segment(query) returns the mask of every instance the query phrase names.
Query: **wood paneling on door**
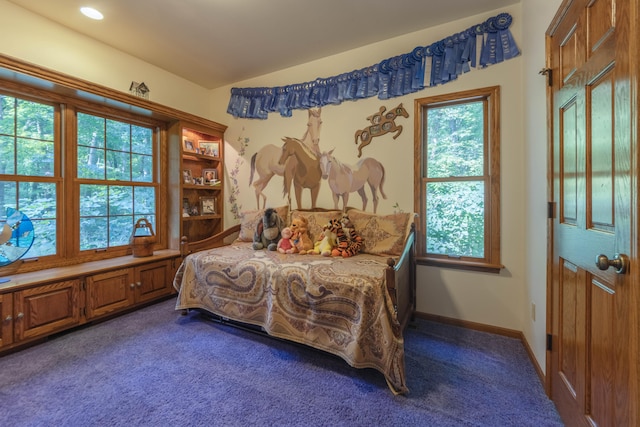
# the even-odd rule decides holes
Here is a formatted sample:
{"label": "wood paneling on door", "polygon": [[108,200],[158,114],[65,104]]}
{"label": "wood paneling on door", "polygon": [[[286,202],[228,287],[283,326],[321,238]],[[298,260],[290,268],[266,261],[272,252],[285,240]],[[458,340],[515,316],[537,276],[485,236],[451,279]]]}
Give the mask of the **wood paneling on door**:
{"label": "wood paneling on door", "polygon": [[[638,169],[637,165],[638,113],[637,9],[638,1],[589,0],[567,0],[562,5],[548,32],[548,56],[552,79],[549,104],[552,129],[551,193],[558,210],[553,219],[550,245],[551,279],[550,330],[552,341],[548,376],[552,396],[566,425],[610,427],[637,426],[640,421],[638,414],[638,355],[640,299],[638,289]],[[627,260],[623,268],[616,260]]]}

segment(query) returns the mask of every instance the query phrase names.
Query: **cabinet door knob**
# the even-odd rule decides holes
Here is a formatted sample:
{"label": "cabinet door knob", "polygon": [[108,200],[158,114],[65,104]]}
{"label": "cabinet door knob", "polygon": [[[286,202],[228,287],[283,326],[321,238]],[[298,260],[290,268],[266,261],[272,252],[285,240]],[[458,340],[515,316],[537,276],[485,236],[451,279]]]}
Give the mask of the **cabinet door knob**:
{"label": "cabinet door knob", "polygon": [[141,287],[142,286],[141,282],[136,282],[137,287]]}
{"label": "cabinet door knob", "polygon": [[4,319],[6,323],[10,322],[13,319],[11,315],[9,315]]}
{"label": "cabinet door knob", "polygon": [[16,319],[22,319],[24,317],[24,313],[20,312],[21,313],[18,313],[16,317],[18,318]]}
{"label": "cabinet door knob", "polygon": [[135,284],[133,283],[131,283],[130,286],[131,289],[134,289],[135,288]]}

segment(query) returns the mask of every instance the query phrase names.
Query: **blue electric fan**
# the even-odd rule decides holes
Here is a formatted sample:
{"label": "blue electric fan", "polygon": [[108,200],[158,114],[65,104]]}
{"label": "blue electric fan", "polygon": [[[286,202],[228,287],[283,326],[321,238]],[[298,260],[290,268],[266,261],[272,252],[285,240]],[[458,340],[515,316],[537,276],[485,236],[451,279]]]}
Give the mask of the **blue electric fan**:
{"label": "blue electric fan", "polygon": [[[8,265],[18,260],[26,254],[32,246],[35,236],[33,225],[31,220],[24,214],[20,211],[13,208],[7,208],[5,217],[0,217],[0,267]],[[0,278],[0,283],[8,282],[11,279],[6,279]]]}

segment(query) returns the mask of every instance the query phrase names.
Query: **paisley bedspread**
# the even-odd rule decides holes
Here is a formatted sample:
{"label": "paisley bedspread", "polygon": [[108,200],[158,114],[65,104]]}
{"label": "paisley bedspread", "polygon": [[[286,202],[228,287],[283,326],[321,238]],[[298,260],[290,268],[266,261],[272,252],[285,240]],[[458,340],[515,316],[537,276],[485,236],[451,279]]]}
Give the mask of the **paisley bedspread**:
{"label": "paisley bedspread", "polygon": [[382,373],[394,394],[408,393],[405,379],[403,335],[391,299],[386,289],[384,273],[388,257],[362,253],[350,258],[329,258],[316,255],[283,254],[273,251],[255,251],[247,242],[235,242],[230,245],[189,254],[180,267],[174,281],[174,287],[179,291],[176,309],[200,308],[229,319],[261,326],[270,335],[303,344],[338,355],[355,368],[373,368]]}

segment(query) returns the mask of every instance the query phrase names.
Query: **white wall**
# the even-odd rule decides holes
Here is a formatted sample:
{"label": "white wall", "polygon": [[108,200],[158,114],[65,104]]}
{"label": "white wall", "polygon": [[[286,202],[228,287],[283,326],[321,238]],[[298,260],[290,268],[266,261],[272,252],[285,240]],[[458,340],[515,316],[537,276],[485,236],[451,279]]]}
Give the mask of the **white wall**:
{"label": "white wall", "polygon": [[[538,73],[545,65],[545,34],[562,0],[545,0],[542,6],[540,0],[522,0],[523,14],[527,18],[523,23],[523,34],[527,35],[522,41],[523,50],[528,53],[523,57],[524,102],[524,129],[526,184],[526,212],[523,221],[526,227],[525,247],[526,253],[526,290],[523,311],[530,314],[524,318],[523,332],[540,365],[543,370],[546,353],[546,253],[547,243],[545,238],[547,230],[547,185],[546,78]],[[535,321],[531,314],[532,304],[535,304]]]}
{"label": "white wall", "polygon": [[9,56],[117,90],[128,93],[129,87],[132,81],[143,82],[151,89],[149,100],[203,117],[208,114],[208,92],[199,86],[131,56],[32,13],[5,0],[0,0],[0,53]]}
{"label": "white wall", "polygon": [[[523,56],[460,76],[457,81],[402,97],[384,101],[373,98],[322,108],[321,150],[336,147],[336,155],[351,165],[357,161],[353,132],[367,125],[366,117],[376,112],[381,105],[391,108],[402,102],[410,113],[410,119],[397,119],[395,123],[404,125],[404,132],[395,141],[389,136],[376,138],[364,151],[364,155],[380,159],[386,168],[388,179],[385,187],[388,199],[380,203],[379,214],[392,212],[396,203],[403,211],[413,210],[413,124],[414,120],[413,103],[416,98],[495,85],[501,85],[502,211],[502,259],[505,269],[498,275],[422,266],[418,267],[418,311],[522,331],[529,313],[523,309],[527,293],[526,276],[526,252],[523,248],[526,237],[526,198],[525,151],[523,125],[524,96],[522,74]],[[468,18],[403,36],[303,65],[235,84],[239,87],[272,86],[309,81],[319,77],[326,77],[375,63],[385,58],[411,51],[414,47],[426,45],[469,27],[501,12],[509,12],[514,18],[511,29],[517,42],[522,42],[522,16],[520,4],[508,8]],[[237,176],[243,186],[237,198],[243,209],[256,207],[253,191],[247,189],[250,156],[265,144],[279,142],[282,135],[301,137],[307,112],[297,111],[292,118],[282,118],[273,113],[266,121],[230,118],[226,113],[230,86],[212,92],[213,116],[227,124],[227,165],[239,163]],[[268,194],[268,201],[274,206],[284,203],[278,186],[274,186]],[[321,192],[321,206],[331,207],[330,191],[325,185]],[[238,156],[239,141],[246,138],[250,141],[244,156]],[[353,194],[350,204],[357,207],[359,203],[358,195]]]}

